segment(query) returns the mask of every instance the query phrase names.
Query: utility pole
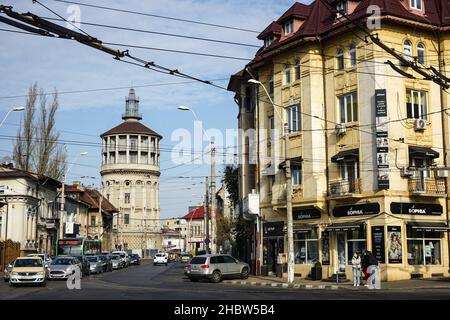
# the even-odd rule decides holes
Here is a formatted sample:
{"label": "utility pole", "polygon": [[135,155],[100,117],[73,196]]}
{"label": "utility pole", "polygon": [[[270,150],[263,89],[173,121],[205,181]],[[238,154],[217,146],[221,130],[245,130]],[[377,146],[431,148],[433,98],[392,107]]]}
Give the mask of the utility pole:
{"label": "utility pole", "polygon": [[293,227],[292,204],[292,192],[291,169],[291,163],[289,157],[288,147],[289,145],[288,132],[289,128],[287,123],[284,124],[285,162],[286,184],[286,199],[287,221],[288,249],[288,283],[292,283],[294,280],[294,254],[293,231]]}
{"label": "utility pole", "polygon": [[216,241],[217,237],[216,232],[216,199],[215,192],[216,188],[215,183],[215,149],[214,142],[211,142],[211,240],[211,245],[212,253],[216,253],[217,246]]}
{"label": "utility pole", "polygon": [[205,248],[206,253],[209,253],[209,243],[210,239],[209,234],[209,215],[208,217],[209,211],[209,184],[209,180],[207,176],[205,179],[205,187],[206,191],[205,196],[204,213],[205,229],[205,236],[204,240]]}
{"label": "utility pole", "polygon": [[62,239],[64,236],[64,216],[65,198],[65,173],[62,177],[61,195],[60,202],[60,234],[59,238]]}
{"label": "utility pole", "polygon": [[144,238],[145,236],[144,243],[144,247],[143,258],[147,257],[146,256],[147,242],[147,233],[146,218],[144,220]]}

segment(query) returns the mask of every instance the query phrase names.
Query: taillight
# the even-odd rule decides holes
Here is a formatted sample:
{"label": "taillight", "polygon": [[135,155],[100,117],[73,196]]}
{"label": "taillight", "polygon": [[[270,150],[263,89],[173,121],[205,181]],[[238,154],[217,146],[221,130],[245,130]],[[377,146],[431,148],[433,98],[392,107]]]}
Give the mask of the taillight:
{"label": "taillight", "polygon": [[191,269],[191,265],[189,264],[185,267],[187,267],[187,269]]}
{"label": "taillight", "polygon": [[205,269],[209,268],[209,265],[201,265],[202,270],[203,269]]}

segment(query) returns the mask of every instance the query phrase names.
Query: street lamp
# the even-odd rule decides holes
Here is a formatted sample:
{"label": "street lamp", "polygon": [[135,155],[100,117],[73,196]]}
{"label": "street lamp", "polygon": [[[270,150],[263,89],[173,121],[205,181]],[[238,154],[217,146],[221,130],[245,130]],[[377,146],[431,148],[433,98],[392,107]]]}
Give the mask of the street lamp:
{"label": "street lamp", "polygon": [[11,108],[7,113],[3,119],[0,124],[0,128],[1,127],[11,112],[17,112],[25,110],[25,107],[13,107],[15,108]]}
{"label": "street lamp", "polygon": [[60,239],[63,238],[64,232],[63,233],[64,221],[64,217],[65,195],[65,182],[66,176],[69,172],[72,167],[76,162],[79,156],[83,156],[89,154],[86,152],[80,152],[75,158],[74,162],[72,162],[68,169],[67,169],[65,173],[63,173],[62,180],[61,192],[60,205]]}
{"label": "street lamp", "polygon": [[280,119],[281,123],[284,123],[284,128],[282,135],[284,136],[285,160],[286,189],[286,199],[287,221],[288,249],[288,283],[292,283],[294,280],[294,252],[293,229],[292,202],[292,187],[290,161],[288,154],[288,124],[284,122],[273,101],[270,95],[264,85],[259,81],[255,79],[250,79],[247,83],[255,84],[261,86],[269,99],[272,105],[274,110],[277,114]]}
{"label": "street lamp", "polygon": [[[210,142],[211,160],[211,239],[209,236],[209,221],[208,213],[209,215],[208,200],[208,179],[206,176],[205,188],[206,186],[205,203],[205,228],[206,234],[205,236],[208,242],[205,242],[206,246],[206,251],[209,252],[209,243],[213,244],[212,245],[212,252],[215,252],[216,248],[215,246],[216,232],[216,218],[215,214],[216,210],[216,206],[215,189],[216,189],[215,182],[215,151],[214,142],[210,138],[202,125],[202,129],[205,135]],[[197,121],[199,121],[199,119],[194,111],[191,107],[180,105],[177,110],[186,111],[191,111]]]}

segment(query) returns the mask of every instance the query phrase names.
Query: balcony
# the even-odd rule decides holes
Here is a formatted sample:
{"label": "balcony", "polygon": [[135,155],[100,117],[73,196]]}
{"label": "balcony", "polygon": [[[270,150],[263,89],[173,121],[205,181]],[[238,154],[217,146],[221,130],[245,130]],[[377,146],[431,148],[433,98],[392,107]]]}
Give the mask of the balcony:
{"label": "balcony", "polygon": [[446,197],[445,178],[409,178],[408,181],[408,190],[411,195],[416,196],[439,197]]}
{"label": "balcony", "polygon": [[292,188],[292,201],[295,202],[300,202],[302,200],[303,194],[303,190],[302,185],[294,185]]}
{"label": "balcony", "polygon": [[330,193],[330,198],[345,198],[354,197],[361,194],[361,180],[359,179],[355,179],[353,180],[337,180],[331,181],[329,185]]}

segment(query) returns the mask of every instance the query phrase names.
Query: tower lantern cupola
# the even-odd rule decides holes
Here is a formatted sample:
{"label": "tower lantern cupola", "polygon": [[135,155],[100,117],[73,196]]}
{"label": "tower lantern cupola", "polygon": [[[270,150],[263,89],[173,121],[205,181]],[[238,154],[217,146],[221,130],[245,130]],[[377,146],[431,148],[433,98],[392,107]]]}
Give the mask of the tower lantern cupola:
{"label": "tower lantern cupola", "polygon": [[135,96],[135,91],[132,87],[129,92],[128,98],[127,96],[126,99],[126,108],[125,112],[122,116],[122,119],[125,120],[133,119],[136,120],[141,120],[142,116],[139,112],[139,98]]}

